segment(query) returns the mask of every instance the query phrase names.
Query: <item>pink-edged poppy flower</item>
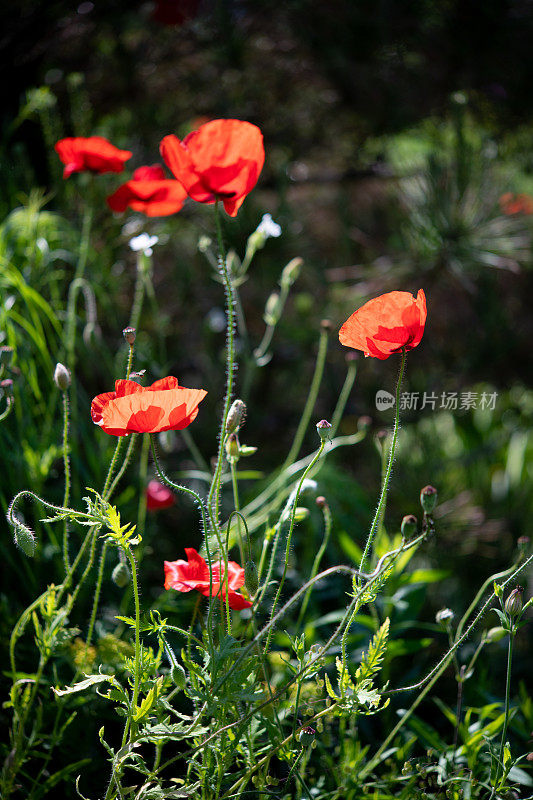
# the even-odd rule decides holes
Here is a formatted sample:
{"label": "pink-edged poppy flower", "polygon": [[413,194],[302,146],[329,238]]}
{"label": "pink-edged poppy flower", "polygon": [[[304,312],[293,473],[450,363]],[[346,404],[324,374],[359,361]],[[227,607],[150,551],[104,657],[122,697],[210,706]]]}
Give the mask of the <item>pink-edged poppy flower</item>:
{"label": "pink-edged poppy flower", "polygon": [[183,206],[187,193],[179,181],[172,179],[167,179],[163,168],[159,165],[139,167],[133,174],[133,178],[122,185],[111,195],[107,199],[108,206],[115,212],[122,213],[129,207],[134,211],[141,212],[150,217],[167,216],[179,212]]}
{"label": "pink-edged poppy flower", "polygon": [[65,165],[63,173],[64,180],[76,172],[88,171],[100,174],[111,172],[123,172],[125,162],[132,156],[132,151],[120,150],[103,137],[97,136],[91,137],[71,137],[60,140],[55,144],[55,149],[61,161]]}
{"label": "pink-edged poppy flower", "polygon": [[[165,589],[174,589],[180,592],[198,591],[205,596],[209,596],[210,583],[209,578],[209,569],[206,562],[194,548],[184,548],[188,561],[180,560],[170,562],[164,561],[165,581]],[[237,610],[241,610],[252,606],[252,602],[244,598],[238,591],[244,584],[244,569],[235,562],[228,561],[228,601],[231,608]],[[221,596],[224,602],[226,598],[225,566],[223,560],[212,565],[212,596]]]}
{"label": "pink-edged poppy flower", "polygon": [[351,315],[339,330],[339,340],[343,345],[364,351],[365,356],[371,356],[383,360],[395,353],[411,350],[419,344],[423,335],[427,314],[425,293],[421,288],[415,299],[410,292],[392,291],[369,301]]}
{"label": "pink-edged poppy flower", "polygon": [[131,433],[154,433],[170,430],[180,430],[188,426],[197,417],[199,404],[207,394],[205,390],[181,387],[175,377],[171,376],[155,381],[150,387],[143,387],[134,381],[121,379],[115,381],[115,391],[101,394],[94,398],[91,405],[91,415],[93,422],[101,427],[110,435],[121,436]]}
{"label": "pink-edged poppy flower", "polygon": [[191,133],[182,142],[174,135],[165,136],[160,145],[160,151],[164,161],[193,200],[209,204],[221,199],[227,214],[235,217],[247,194],[255,187],[265,158],[262,133],[258,127],[248,122],[232,119],[219,119],[207,122]]}
{"label": "pink-edged poppy flower", "polygon": [[171,506],[175,503],[175,496],[168,486],[165,485],[156,480],[150,480],[147,486],[146,493],[146,506],[149,511],[154,511],[167,508]]}

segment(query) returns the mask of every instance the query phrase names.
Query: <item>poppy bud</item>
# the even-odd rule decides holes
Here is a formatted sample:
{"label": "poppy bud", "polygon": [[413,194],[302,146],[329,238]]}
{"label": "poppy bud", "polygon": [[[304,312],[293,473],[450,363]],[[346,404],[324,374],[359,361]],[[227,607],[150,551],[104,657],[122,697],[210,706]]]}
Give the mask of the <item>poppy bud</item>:
{"label": "poppy bud", "polygon": [[16,545],[29,557],[33,557],[36,545],[34,533],[29,528],[20,522],[15,522],[15,532],[14,537]]}
{"label": "poppy bud", "polygon": [[326,507],[328,504],[326,498],[323,496],[318,496],[315,501],[317,507],[322,508]]}
{"label": "poppy bud", "polygon": [[130,572],[126,564],[119,562],[114,568],[112,574],[112,580],[118,588],[123,588],[128,585],[131,577]]}
{"label": "poppy bud", "polygon": [[331,331],[333,326],[332,325],[331,321],[328,319],[322,319],[320,325],[321,330],[325,332],[329,332]]}
{"label": "poppy bud", "polygon": [[238,460],[240,453],[240,447],[238,439],[235,433],[231,433],[227,438],[225,446],[226,452],[228,459]]}
{"label": "poppy bud", "polygon": [[407,539],[416,534],[417,528],[417,518],[413,515],[407,515],[403,517],[401,525],[401,532],[403,537]]}
{"label": "poppy bud", "polygon": [[54,381],[58,387],[61,391],[65,391],[69,388],[71,380],[69,370],[62,364],[58,362],[56,365],[54,373]]}
{"label": "poppy bud", "polygon": [[316,424],[317,432],[320,437],[321,441],[323,442],[329,439],[329,431],[332,426],[327,420],[323,419]]}
{"label": "poppy bud", "polygon": [[516,617],[521,613],[523,605],[522,598],[523,588],[518,585],[511,593],[506,600],[504,608],[506,613],[511,617]]}
{"label": "poppy bud", "polygon": [[437,490],[433,486],[429,485],[424,487],[421,491],[420,498],[420,502],[423,509],[426,514],[431,514],[435,507],[437,503],[438,495]]}
{"label": "poppy bud", "polygon": [[185,688],[186,682],[186,674],[183,668],[180,664],[176,663],[172,666],[170,673],[172,680],[177,688],[181,690]]}
{"label": "poppy bud", "polygon": [[304,507],[298,507],[295,509],[294,516],[295,522],[300,522],[308,518],[310,513],[308,508]]}
{"label": "poppy bud", "polygon": [[254,446],[241,445],[239,451],[240,456],[244,457],[249,456],[250,456],[256,453],[258,448]]}
{"label": "poppy bud", "polygon": [[272,326],[276,325],[279,320],[281,313],[281,305],[280,296],[277,292],[272,292],[267,300],[263,317],[266,324]]}
{"label": "poppy bud", "polygon": [[244,569],[244,586],[252,597],[255,595],[258,589],[259,583],[258,569],[254,561],[250,559],[246,563]]}
{"label": "poppy bud", "polygon": [[288,289],[298,278],[303,264],[303,259],[299,257],[296,257],[289,262],[284,268],[281,275],[280,284]]}
{"label": "poppy bud", "polygon": [[12,379],[5,379],[0,382],[0,389],[2,390],[2,394],[7,398],[13,398],[13,383]]}
{"label": "poppy bud", "polygon": [[365,432],[371,427],[372,423],[372,418],[367,415],[363,415],[358,419],[357,423],[357,427],[359,431]]}
{"label": "poppy bud", "polygon": [[507,631],[501,626],[491,628],[486,634],[485,637],[487,643],[495,643],[501,640],[507,635]]}
{"label": "poppy bud", "polygon": [[298,739],[301,745],[305,747],[311,745],[315,738],[316,730],[309,726],[305,726],[307,727],[302,728],[298,734]]}
{"label": "poppy bud", "polygon": [[522,536],[518,538],[517,543],[518,548],[521,553],[524,554],[528,552],[530,544],[530,538],[527,536]]}
{"label": "poppy bud", "polygon": [[0,347],[0,365],[2,366],[9,367],[12,361],[13,353],[14,352],[12,347],[5,345]]}
{"label": "poppy bud", "polygon": [[246,411],[246,405],[242,400],[236,399],[230,407],[226,423],[226,432],[230,434],[234,433],[243,423]]}
{"label": "poppy bud", "polygon": [[441,624],[446,625],[452,621],[454,617],[454,614],[452,610],[448,608],[444,608],[437,612],[435,619],[437,624]]}
{"label": "poppy bud", "polygon": [[135,343],[136,337],[136,329],[130,326],[126,327],[122,331],[124,338],[130,347]]}
{"label": "poppy bud", "polygon": [[198,241],[198,250],[203,253],[207,252],[211,246],[212,242],[211,238],[205,235],[201,235]]}

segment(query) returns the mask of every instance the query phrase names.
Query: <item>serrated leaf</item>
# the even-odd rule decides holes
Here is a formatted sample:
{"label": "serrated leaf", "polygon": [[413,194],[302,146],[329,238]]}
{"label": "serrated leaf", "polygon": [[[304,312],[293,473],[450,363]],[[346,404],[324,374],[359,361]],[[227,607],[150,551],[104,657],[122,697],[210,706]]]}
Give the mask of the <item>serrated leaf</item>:
{"label": "serrated leaf", "polygon": [[83,691],[93,685],[99,684],[107,681],[115,685],[116,683],[114,676],[98,674],[99,675],[91,675],[86,677],[86,679],[73,685],[61,690],[54,687],[52,687],[52,691],[58,696],[63,696]]}
{"label": "serrated leaf", "polygon": [[335,693],[332,688],[332,686],[329,678],[327,674],[325,674],[324,677],[326,690],[331,699],[337,701],[340,699]]}
{"label": "serrated leaf", "polygon": [[357,682],[367,679],[374,675],[381,668],[382,662],[386,652],[390,621],[388,616],[373,638],[370,644],[367,652],[362,658],[361,663],[357,670],[355,675]]}

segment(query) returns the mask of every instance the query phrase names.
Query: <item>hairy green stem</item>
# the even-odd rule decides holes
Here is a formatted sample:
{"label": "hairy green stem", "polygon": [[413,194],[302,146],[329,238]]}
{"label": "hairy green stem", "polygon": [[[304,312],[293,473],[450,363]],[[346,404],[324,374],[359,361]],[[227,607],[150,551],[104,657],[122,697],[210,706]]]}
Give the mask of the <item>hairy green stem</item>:
{"label": "hairy green stem", "polygon": [[[70,467],[68,447],[69,413],[69,403],[67,390],[62,392],[63,406],[63,438],[62,443],[65,487],[64,489],[63,508],[67,508],[69,503],[70,495]],[[69,549],[68,545],[69,529],[68,519],[63,520],[63,561],[66,574],[69,569]]]}
{"label": "hairy green stem", "polygon": [[[295,514],[301,490],[306,477],[321,457],[326,445],[326,441],[322,441],[315,457],[311,462],[301,477],[295,494],[290,513],[289,530],[287,536],[285,554],[284,566],[282,575],[272,607],[271,611],[270,620],[274,617],[278,601],[281,594],[286,577],[288,566],[290,552],[290,548],[295,521]],[[271,636],[271,632],[269,632],[265,645],[264,653],[267,653],[269,648]],[[280,527],[282,523],[280,520]]]}
{"label": "hairy green stem", "polygon": [[513,647],[515,631],[513,627],[509,634],[506,678],[505,707],[505,713],[496,771],[496,774],[490,798],[492,800],[498,788],[498,783],[500,779],[501,770],[503,766],[504,752],[510,712],[510,694]]}
{"label": "hairy green stem", "polygon": [[402,352],[401,363],[396,388],[395,416],[392,440],[389,454],[388,463],[377,508],[372,522],[367,540],[360,564],[360,570],[364,571],[366,565],[366,561],[369,555],[382,513],[385,506],[388,489],[394,458],[399,426],[399,416],[400,394],[401,386],[405,368],[406,358],[405,348]]}

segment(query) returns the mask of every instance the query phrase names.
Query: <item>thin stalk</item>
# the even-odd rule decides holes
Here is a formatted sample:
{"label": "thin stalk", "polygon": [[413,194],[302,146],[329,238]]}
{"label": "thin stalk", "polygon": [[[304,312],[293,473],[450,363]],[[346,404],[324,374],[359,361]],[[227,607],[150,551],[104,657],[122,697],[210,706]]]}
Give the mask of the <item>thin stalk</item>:
{"label": "thin stalk", "polygon": [[[62,443],[65,485],[63,503],[63,508],[67,508],[69,504],[71,479],[70,478],[70,466],[68,449],[69,407],[68,392],[66,390],[62,392],[63,398],[63,438]],[[69,529],[68,520],[65,519],[63,525],[63,561],[66,574],[69,569],[69,550],[68,545]]]}
{"label": "thin stalk", "polygon": [[509,635],[506,680],[505,707],[504,725],[503,726],[495,779],[490,798],[492,800],[497,790],[501,772],[501,769],[503,765],[504,751],[509,720],[510,710],[510,694],[513,647],[515,631],[513,627]]}
{"label": "thin stalk", "polygon": [[[295,513],[302,486],[307,475],[311,470],[316,462],[320,459],[326,445],[326,441],[321,441],[319,449],[315,457],[311,462],[301,477],[297,488],[291,510],[289,529],[287,537],[284,566],[282,575],[274,601],[271,612],[270,619],[272,621],[285,580],[288,567],[291,540],[295,522]],[[272,628],[268,634],[264,650],[266,654],[269,648]]]}
{"label": "thin stalk", "polygon": [[282,472],[294,462],[300,451],[303,441],[317,398],[324,371],[328,341],[328,333],[327,329],[323,327],[320,332],[319,347],[313,376],[306,403],[292,444],[288,454],[280,470]]}
{"label": "thin stalk", "polygon": [[189,488],[174,482],[164,473],[160,465],[155,446],[154,434],[150,434],[150,439],[152,455],[155,468],[162,482],[174,490],[183,492],[193,498],[200,510],[201,515],[204,538],[206,545],[206,551],[209,573],[209,590],[208,613],[208,622],[207,629],[211,655],[213,651],[212,630],[212,603],[211,599],[213,594],[212,563],[209,544],[207,515],[203,500],[197,493]]}
{"label": "thin stalk", "polygon": [[[233,459],[230,459],[230,465],[234,504],[234,508],[236,512],[240,512],[240,507],[238,486],[236,465]],[[240,524],[240,520],[238,523],[238,543],[241,565],[244,566],[245,560],[244,555],[244,551],[242,543],[242,538]],[[229,522],[228,524],[228,533],[229,531]]]}
{"label": "thin stalk", "polygon": [[357,372],[357,362],[351,358],[348,362],[347,374],[331,419],[330,437],[333,438],[335,435],[342,418],[343,413],[355,380]]}
{"label": "thin stalk", "polygon": [[[324,534],[321,546],[315,558],[311,572],[310,579],[312,580],[317,573],[324,553],[330,537],[332,525],[332,519],[331,512],[326,502],[322,509],[324,520]],[[305,596],[301,606],[296,626],[297,629],[299,629],[304,617],[313,587],[310,586]]]}
{"label": "thin stalk", "polygon": [[364,571],[366,565],[366,561],[373,543],[374,537],[385,505],[395,452],[396,445],[399,427],[399,415],[400,395],[401,385],[404,373],[406,360],[406,353],[405,348],[402,352],[402,357],[396,389],[395,418],[392,440],[389,455],[388,464],[383,483],[380,497],[367,540],[360,564],[360,571]]}
{"label": "thin stalk", "polygon": [[219,443],[215,471],[209,491],[207,503],[214,529],[218,533],[219,525],[220,483],[224,456],[224,447],[226,435],[226,425],[232,397],[233,389],[234,374],[236,367],[235,357],[234,330],[235,323],[234,314],[234,296],[231,278],[228,272],[220,218],[219,200],[215,204],[215,218],[219,253],[218,262],[218,268],[224,283],[226,302],[227,323],[226,336],[226,387],[224,405],[219,435]]}

